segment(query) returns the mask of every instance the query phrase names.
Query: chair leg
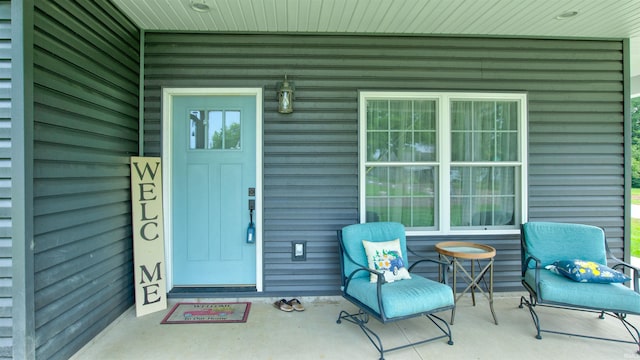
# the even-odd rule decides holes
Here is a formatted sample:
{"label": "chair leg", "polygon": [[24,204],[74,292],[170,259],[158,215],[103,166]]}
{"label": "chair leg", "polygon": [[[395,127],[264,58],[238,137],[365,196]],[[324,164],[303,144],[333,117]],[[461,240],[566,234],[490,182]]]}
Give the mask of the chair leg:
{"label": "chair leg", "polygon": [[336,322],[340,324],[344,318],[344,320],[350,322],[359,326],[364,333],[380,354],[380,360],[384,360],[384,349],[381,340],[378,335],[365,325],[369,322],[369,315],[364,312],[360,310],[356,313],[350,314],[342,309]]}
{"label": "chair leg", "polygon": [[530,296],[529,300],[526,299],[525,296],[522,296],[520,302],[519,308],[523,308],[523,305],[526,305],[530,313],[535,326],[537,331],[536,338],[537,339],[542,339],[541,333],[540,322],[538,317],[534,309],[535,304],[535,300]]}
{"label": "chair leg", "polygon": [[379,336],[365,325],[369,322],[369,315],[364,312],[360,309],[357,313],[350,314],[343,310],[339,314],[339,316],[336,322],[339,324],[344,320],[355,324],[359,326],[380,354],[380,360],[384,360],[384,351],[388,352],[414,346],[439,339],[444,338],[448,338],[448,344],[453,345],[452,335],[451,330],[447,321],[440,317],[433,314],[424,314],[443,334],[441,335],[403,345],[388,349],[384,349],[382,342]]}
{"label": "chair leg", "polygon": [[[615,313],[614,317],[618,318],[623,324],[626,329],[638,347],[637,354],[640,354],[640,333],[637,328],[630,323],[626,320],[626,314]],[[603,311],[601,316],[604,316],[605,311]]]}
{"label": "chair leg", "polygon": [[[599,311],[598,319],[604,319],[605,315],[608,315],[621,321],[623,325],[633,340],[633,341],[602,337],[558,331],[547,329],[541,329],[539,319],[534,309],[536,302],[531,296],[529,301],[522,295],[519,308],[522,308],[525,304],[529,310],[537,330],[536,338],[541,340],[541,332],[544,332],[574,336],[585,338],[635,344],[637,347],[637,354],[640,354],[640,331],[632,324],[626,320],[627,314],[617,313],[613,313],[605,311]],[[578,311],[594,312],[595,311],[588,310],[574,309],[558,306],[549,305],[545,304],[540,306]]]}
{"label": "chair leg", "polygon": [[[446,320],[443,319],[437,316],[432,314],[427,314],[429,315],[424,315],[431,320],[433,324],[441,330],[445,335],[440,337],[448,337],[448,342],[447,340],[448,345],[453,345],[452,335],[450,327]],[[437,320],[442,323],[444,327],[438,324],[435,320]],[[446,326],[446,331],[445,329]],[[430,339],[433,340],[435,339]]]}

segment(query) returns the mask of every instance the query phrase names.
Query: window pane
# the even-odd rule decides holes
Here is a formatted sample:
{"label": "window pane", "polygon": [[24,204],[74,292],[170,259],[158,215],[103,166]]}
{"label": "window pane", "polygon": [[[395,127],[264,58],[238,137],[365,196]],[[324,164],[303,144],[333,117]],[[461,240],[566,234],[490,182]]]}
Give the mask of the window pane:
{"label": "window pane", "polygon": [[414,130],[427,130],[436,131],[436,122],[437,118],[436,107],[436,101],[432,100],[418,100],[413,102],[414,110],[413,116],[414,120]]}
{"label": "window pane", "polygon": [[366,184],[366,197],[386,197],[389,192],[388,186],[389,186],[388,176],[389,168],[387,167],[367,167]]}
{"label": "window pane", "polygon": [[240,111],[225,111],[225,125],[224,148],[227,149],[234,149],[238,150],[241,149],[241,132],[240,115]]}
{"label": "window pane", "polygon": [[470,161],[494,161],[494,147],[495,133],[491,132],[477,132],[473,134],[473,138],[474,150],[471,157]]}
{"label": "window pane", "polygon": [[497,122],[496,127],[499,130],[512,131],[516,131],[518,128],[518,104],[515,102],[496,102],[496,118]]}
{"label": "window pane", "polygon": [[452,132],[451,137],[451,153],[452,161],[472,161],[472,154],[473,156],[472,147],[468,145],[472,143],[472,134],[468,132]]}
{"label": "window pane", "polygon": [[401,196],[407,193],[410,193],[410,169],[403,167],[390,167],[389,170],[389,190],[388,194],[391,196]]}
{"label": "window pane", "polygon": [[367,222],[372,222],[389,221],[388,213],[388,209],[387,198],[367,198],[366,205],[366,216]]}
{"label": "window pane", "polygon": [[387,132],[368,132],[367,137],[367,161],[376,162],[384,162],[389,161],[389,140]]}
{"label": "window pane", "polygon": [[435,180],[437,175],[434,167],[428,166],[423,167],[411,167],[411,192],[414,197],[427,197],[434,198],[436,190],[436,185]]}
{"label": "window pane", "polygon": [[451,105],[451,129],[455,131],[456,130],[468,130],[472,128],[472,101],[454,101]]}
{"label": "window pane", "polygon": [[241,148],[241,112],[236,110],[231,111],[211,110],[189,110],[190,122],[189,143],[190,149],[209,149],[213,150],[232,149],[236,150]]}
{"label": "window pane", "polygon": [[390,130],[407,131],[413,131],[412,112],[412,101],[404,100],[395,100],[390,102]]}
{"label": "window pane", "polygon": [[495,102],[491,101],[478,101],[472,103],[474,115],[473,124],[473,131],[491,131],[495,129]]}
{"label": "window pane", "polygon": [[515,167],[451,167],[451,227],[476,226],[491,226],[514,225],[514,220],[516,200]]}
{"label": "window pane", "polygon": [[518,146],[517,142],[518,130],[518,107],[516,102],[492,101],[452,101],[451,106],[452,117],[451,140],[452,144],[451,151],[451,161],[481,161],[485,162],[500,161],[518,161]]}
{"label": "window pane", "polygon": [[470,191],[464,187],[470,186],[468,181],[462,181],[468,179],[470,170],[469,168],[453,167],[450,171],[450,190],[453,195],[459,195],[468,194]]}
{"label": "window pane", "polygon": [[517,132],[499,133],[496,136],[496,150],[495,161],[518,161],[518,155]]}
{"label": "window pane", "polygon": [[190,128],[189,133],[189,149],[205,149],[205,123],[203,120],[204,115],[204,111],[200,110],[189,110],[189,124]]}
{"label": "window pane", "polygon": [[411,199],[407,197],[390,197],[389,200],[389,217],[387,221],[399,222],[411,227]]}
{"label": "window pane", "polygon": [[414,136],[414,145],[413,149],[414,153],[414,161],[421,162],[436,161],[436,136],[435,132],[416,132]]}
{"label": "window pane", "polygon": [[403,132],[395,131],[390,133],[391,140],[390,149],[391,151],[390,156],[391,156],[390,160],[398,162],[409,162],[413,161],[413,132]]}
{"label": "window pane", "polygon": [[389,101],[385,100],[372,100],[367,102],[367,129],[372,130],[389,130]]}
{"label": "window pane", "polygon": [[417,227],[435,227],[435,197],[421,197],[413,199],[412,214],[413,216],[411,224],[408,226]]}
{"label": "window pane", "polygon": [[415,161],[419,162],[436,161],[437,157],[436,130],[437,113],[436,112],[436,102],[432,100],[426,100],[422,101],[413,101],[414,111],[413,115],[414,121],[414,134],[413,149],[414,153],[413,157]]}
{"label": "window pane", "polygon": [[379,219],[375,221],[398,221],[410,227],[429,227],[435,225],[435,206],[436,202],[435,193],[437,173],[434,167],[427,166],[423,167],[398,167],[376,166],[367,168],[366,175],[366,204],[367,220]]}
{"label": "window pane", "polygon": [[437,158],[436,147],[436,102],[432,100],[391,100],[385,101],[375,100],[367,102],[367,161],[376,162],[400,162],[433,161]]}
{"label": "window pane", "polygon": [[452,197],[450,207],[450,221],[451,227],[458,227],[463,225],[463,218],[465,218],[464,214],[465,210],[469,208],[469,204],[467,203],[471,200],[469,198],[461,197]]}
{"label": "window pane", "polygon": [[209,149],[223,149],[223,115],[222,111],[209,111],[208,119],[209,129]]}

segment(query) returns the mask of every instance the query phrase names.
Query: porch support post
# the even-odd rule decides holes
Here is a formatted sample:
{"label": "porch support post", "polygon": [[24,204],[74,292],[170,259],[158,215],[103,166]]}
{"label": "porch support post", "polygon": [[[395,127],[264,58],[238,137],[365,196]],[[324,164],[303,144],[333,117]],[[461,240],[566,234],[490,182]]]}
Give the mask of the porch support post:
{"label": "porch support post", "polygon": [[12,181],[11,193],[12,199],[12,290],[13,359],[35,359],[35,316],[34,293],[34,260],[33,211],[33,125],[34,114],[33,73],[33,45],[34,5],[33,0],[11,1],[12,54],[11,127],[12,151],[11,171]]}
{"label": "porch support post", "polygon": [[632,177],[631,165],[632,157],[632,131],[631,108],[631,58],[630,39],[627,38],[622,40],[623,54],[623,106],[624,128],[623,134],[624,172],[624,212],[623,217],[624,221],[623,242],[624,250],[623,257],[624,261],[630,263],[631,257],[631,199]]}

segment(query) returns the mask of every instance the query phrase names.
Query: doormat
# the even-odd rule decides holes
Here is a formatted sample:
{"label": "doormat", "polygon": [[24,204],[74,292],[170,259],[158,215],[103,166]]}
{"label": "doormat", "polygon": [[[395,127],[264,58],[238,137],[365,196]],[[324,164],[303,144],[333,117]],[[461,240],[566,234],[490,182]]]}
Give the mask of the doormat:
{"label": "doormat", "polygon": [[246,322],[249,312],[251,306],[251,302],[235,302],[233,303],[177,303],[163,319],[161,324],[183,324],[206,323],[239,323]]}

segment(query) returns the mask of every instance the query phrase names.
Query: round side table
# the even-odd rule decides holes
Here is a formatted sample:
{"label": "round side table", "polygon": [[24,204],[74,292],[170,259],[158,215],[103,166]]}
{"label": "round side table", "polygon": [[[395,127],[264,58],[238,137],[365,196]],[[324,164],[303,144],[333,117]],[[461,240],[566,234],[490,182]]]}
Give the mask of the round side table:
{"label": "round side table", "polygon": [[[473,306],[475,306],[475,289],[479,290],[489,301],[490,308],[495,324],[498,325],[498,321],[493,306],[493,269],[494,259],[496,252],[495,248],[487,245],[461,241],[448,241],[438,243],[434,246],[440,257],[451,263],[453,267],[453,288],[455,303],[466,293],[470,291],[472,298]],[[457,294],[457,282],[458,270],[462,271],[463,279],[468,285],[460,294]],[[463,263],[466,259],[471,261],[470,273],[464,268]],[[480,263],[480,260],[488,260],[487,264],[483,268]],[[451,324],[453,324],[455,315],[455,307],[451,316]],[[476,276],[474,264],[477,264],[480,271]],[[489,272],[489,285],[484,277]],[[485,284],[486,292],[480,285],[481,281]]]}

